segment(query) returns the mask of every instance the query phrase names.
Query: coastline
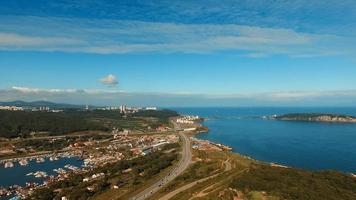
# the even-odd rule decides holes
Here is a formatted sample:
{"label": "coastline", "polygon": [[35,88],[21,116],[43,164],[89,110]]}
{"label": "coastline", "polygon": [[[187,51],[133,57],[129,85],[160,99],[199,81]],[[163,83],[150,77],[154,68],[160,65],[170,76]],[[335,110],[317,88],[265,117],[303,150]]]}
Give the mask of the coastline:
{"label": "coastline", "polygon": [[[339,171],[326,170],[316,171],[286,166],[271,162],[265,162],[251,158],[237,152],[227,151],[220,148],[223,144],[206,140],[199,139],[199,134],[209,134],[209,124],[194,123],[178,124],[187,128],[190,127],[196,127],[204,125],[204,131],[178,129],[184,131],[187,136],[191,138],[193,153],[193,162],[190,168],[183,174],[181,178],[174,181],[168,187],[168,189],[162,190],[149,199],[158,199],[165,200],[173,197],[173,199],[192,199],[196,197],[204,199],[204,197],[215,199],[218,195],[222,199],[251,199],[250,197],[257,195],[261,199],[293,199],[313,196],[313,199],[354,199],[347,196],[349,194],[355,196],[349,186],[355,184],[355,174],[340,173]],[[216,127],[211,125],[211,134],[217,131]],[[340,196],[340,192],[345,195],[344,197]],[[218,129],[220,133],[222,129]]]}
{"label": "coastline", "polygon": [[[236,154],[245,158],[262,164],[266,164],[272,167],[284,168],[297,169],[309,172],[315,172],[326,171],[324,170],[313,170],[300,168],[289,166],[275,162],[276,161],[266,161],[258,160],[250,156],[242,154],[233,150],[233,148],[225,144],[222,144],[208,140],[199,139],[197,136],[201,134],[209,134],[210,130],[208,126],[204,126],[202,123],[206,120],[203,118],[202,119],[199,123],[198,121],[197,123],[199,126],[204,128],[204,131],[194,131],[194,133],[190,136],[196,140],[206,141],[213,145],[222,147],[227,151],[232,152],[230,153]],[[356,173],[354,172],[345,172],[338,170],[333,170],[341,173],[346,174],[352,176],[350,177],[356,178]]]}
{"label": "coastline", "polygon": [[[197,135],[202,134],[208,134],[209,130],[207,126],[207,131],[196,131],[196,132],[192,134],[193,142],[196,141],[207,142],[214,146],[221,149],[223,151],[228,151],[234,154],[236,154],[247,159],[252,160],[259,163],[269,165],[273,167],[286,168],[294,168],[289,166],[284,165],[274,162],[269,162],[258,160],[255,159],[249,156],[241,154],[238,152],[234,152],[232,147],[229,146],[224,144],[213,142],[209,140],[203,140],[196,137]],[[350,174],[353,175],[353,173]],[[308,169],[307,171],[309,171]],[[193,148],[194,150],[194,147]]]}

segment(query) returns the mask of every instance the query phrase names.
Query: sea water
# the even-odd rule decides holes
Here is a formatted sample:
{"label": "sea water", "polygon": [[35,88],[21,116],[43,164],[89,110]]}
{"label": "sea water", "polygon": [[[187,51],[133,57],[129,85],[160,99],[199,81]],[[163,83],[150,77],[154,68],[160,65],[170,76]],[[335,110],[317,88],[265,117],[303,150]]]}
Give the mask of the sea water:
{"label": "sea water", "polygon": [[263,119],[263,116],[279,115],[290,113],[328,113],[352,115],[356,116],[356,108],[277,108],[174,108],[174,109],[183,114],[198,115],[207,119],[203,124],[211,130],[207,133],[198,134],[198,138],[224,144],[232,147],[234,152],[249,156],[255,159],[267,162],[273,162],[284,165],[311,170],[326,170],[328,169],[346,172],[356,172],[356,124],[346,123],[300,122],[302,121],[285,121],[269,120]]}
{"label": "sea water", "polygon": [[47,157],[43,163],[38,163],[34,160],[28,162],[28,165],[24,166],[19,165],[19,163],[14,163],[14,167],[10,168],[5,168],[2,166],[0,166],[0,187],[6,188],[13,185],[25,186],[26,182],[43,183],[44,178],[37,178],[32,175],[27,177],[27,174],[32,172],[34,173],[38,171],[43,171],[47,173],[47,175],[58,175],[52,169],[64,168],[64,166],[68,164],[73,166],[80,167],[84,162],[76,157],[71,157],[69,158],[65,157],[58,160],[50,161]]}

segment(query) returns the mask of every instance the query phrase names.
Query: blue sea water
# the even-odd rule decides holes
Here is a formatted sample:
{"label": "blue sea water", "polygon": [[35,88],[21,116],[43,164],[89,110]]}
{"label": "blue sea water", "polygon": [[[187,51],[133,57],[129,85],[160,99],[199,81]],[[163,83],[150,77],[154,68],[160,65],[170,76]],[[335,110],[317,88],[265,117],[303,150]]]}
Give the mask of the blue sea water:
{"label": "blue sea water", "polygon": [[183,114],[187,114],[198,115],[208,119],[203,123],[211,130],[207,133],[198,134],[198,138],[220,143],[225,144],[233,148],[233,151],[245,155],[250,156],[255,159],[268,162],[274,162],[285,165],[300,168],[311,170],[322,170],[329,169],[347,172],[356,172],[356,124],[346,123],[331,123],[309,122],[262,120],[261,116],[268,116],[276,114],[299,113],[328,113],[352,115],[356,116],[356,108],[277,108],[175,108],[173,109]]}
{"label": "blue sea water", "polygon": [[52,161],[46,158],[44,163],[36,163],[36,161],[34,160],[28,162],[30,163],[26,166],[22,166],[17,163],[14,163],[14,167],[10,168],[3,168],[3,166],[0,166],[0,187],[6,187],[17,184],[15,185],[25,186],[26,182],[31,182],[42,183],[44,179],[40,178],[36,178],[33,176],[27,176],[25,175],[31,172],[43,171],[50,175],[57,175],[52,169],[64,168],[65,165],[69,164],[77,167],[81,167],[84,162],[75,157],[69,158],[62,158],[58,160]]}

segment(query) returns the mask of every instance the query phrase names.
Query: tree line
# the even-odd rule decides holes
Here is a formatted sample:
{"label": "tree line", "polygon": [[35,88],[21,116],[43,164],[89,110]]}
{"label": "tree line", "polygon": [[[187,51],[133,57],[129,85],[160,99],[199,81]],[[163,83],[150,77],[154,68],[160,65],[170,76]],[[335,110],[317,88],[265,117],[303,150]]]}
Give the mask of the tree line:
{"label": "tree line", "polygon": [[[59,135],[72,132],[92,130],[107,131],[112,129],[112,123],[104,123],[108,121],[120,121],[123,127],[126,127],[123,121],[138,121],[133,118],[142,117],[150,117],[157,118],[160,123],[168,123],[169,116],[170,117],[178,115],[175,111],[166,110],[158,111],[143,111],[124,117],[119,111],[105,111],[101,110],[89,111],[70,110],[70,109],[60,113],[44,112],[18,111],[17,112],[11,111],[0,111],[0,137],[6,138],[27,137],[29,136],[31,132],[45,132],[50,135]],[[114,125],[119,127],[120,129],[120,123]],[[135,124],[130,125],[134,126]]]}

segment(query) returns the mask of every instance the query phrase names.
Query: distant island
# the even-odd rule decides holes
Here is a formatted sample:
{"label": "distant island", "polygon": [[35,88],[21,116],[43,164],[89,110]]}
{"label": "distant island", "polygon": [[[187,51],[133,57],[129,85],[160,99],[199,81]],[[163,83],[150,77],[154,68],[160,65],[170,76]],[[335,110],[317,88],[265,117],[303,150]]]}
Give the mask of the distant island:
{"label": "distant island", "polygon": [[293,114],[278,115],[280,116],[276,115],[271,117],[272,119],[290,121],[303,121],[322,122],[330,122],[349,123],[356,123],[356,117],[352,116],[335,114],[312,113],[311,113],[291,113]]}

